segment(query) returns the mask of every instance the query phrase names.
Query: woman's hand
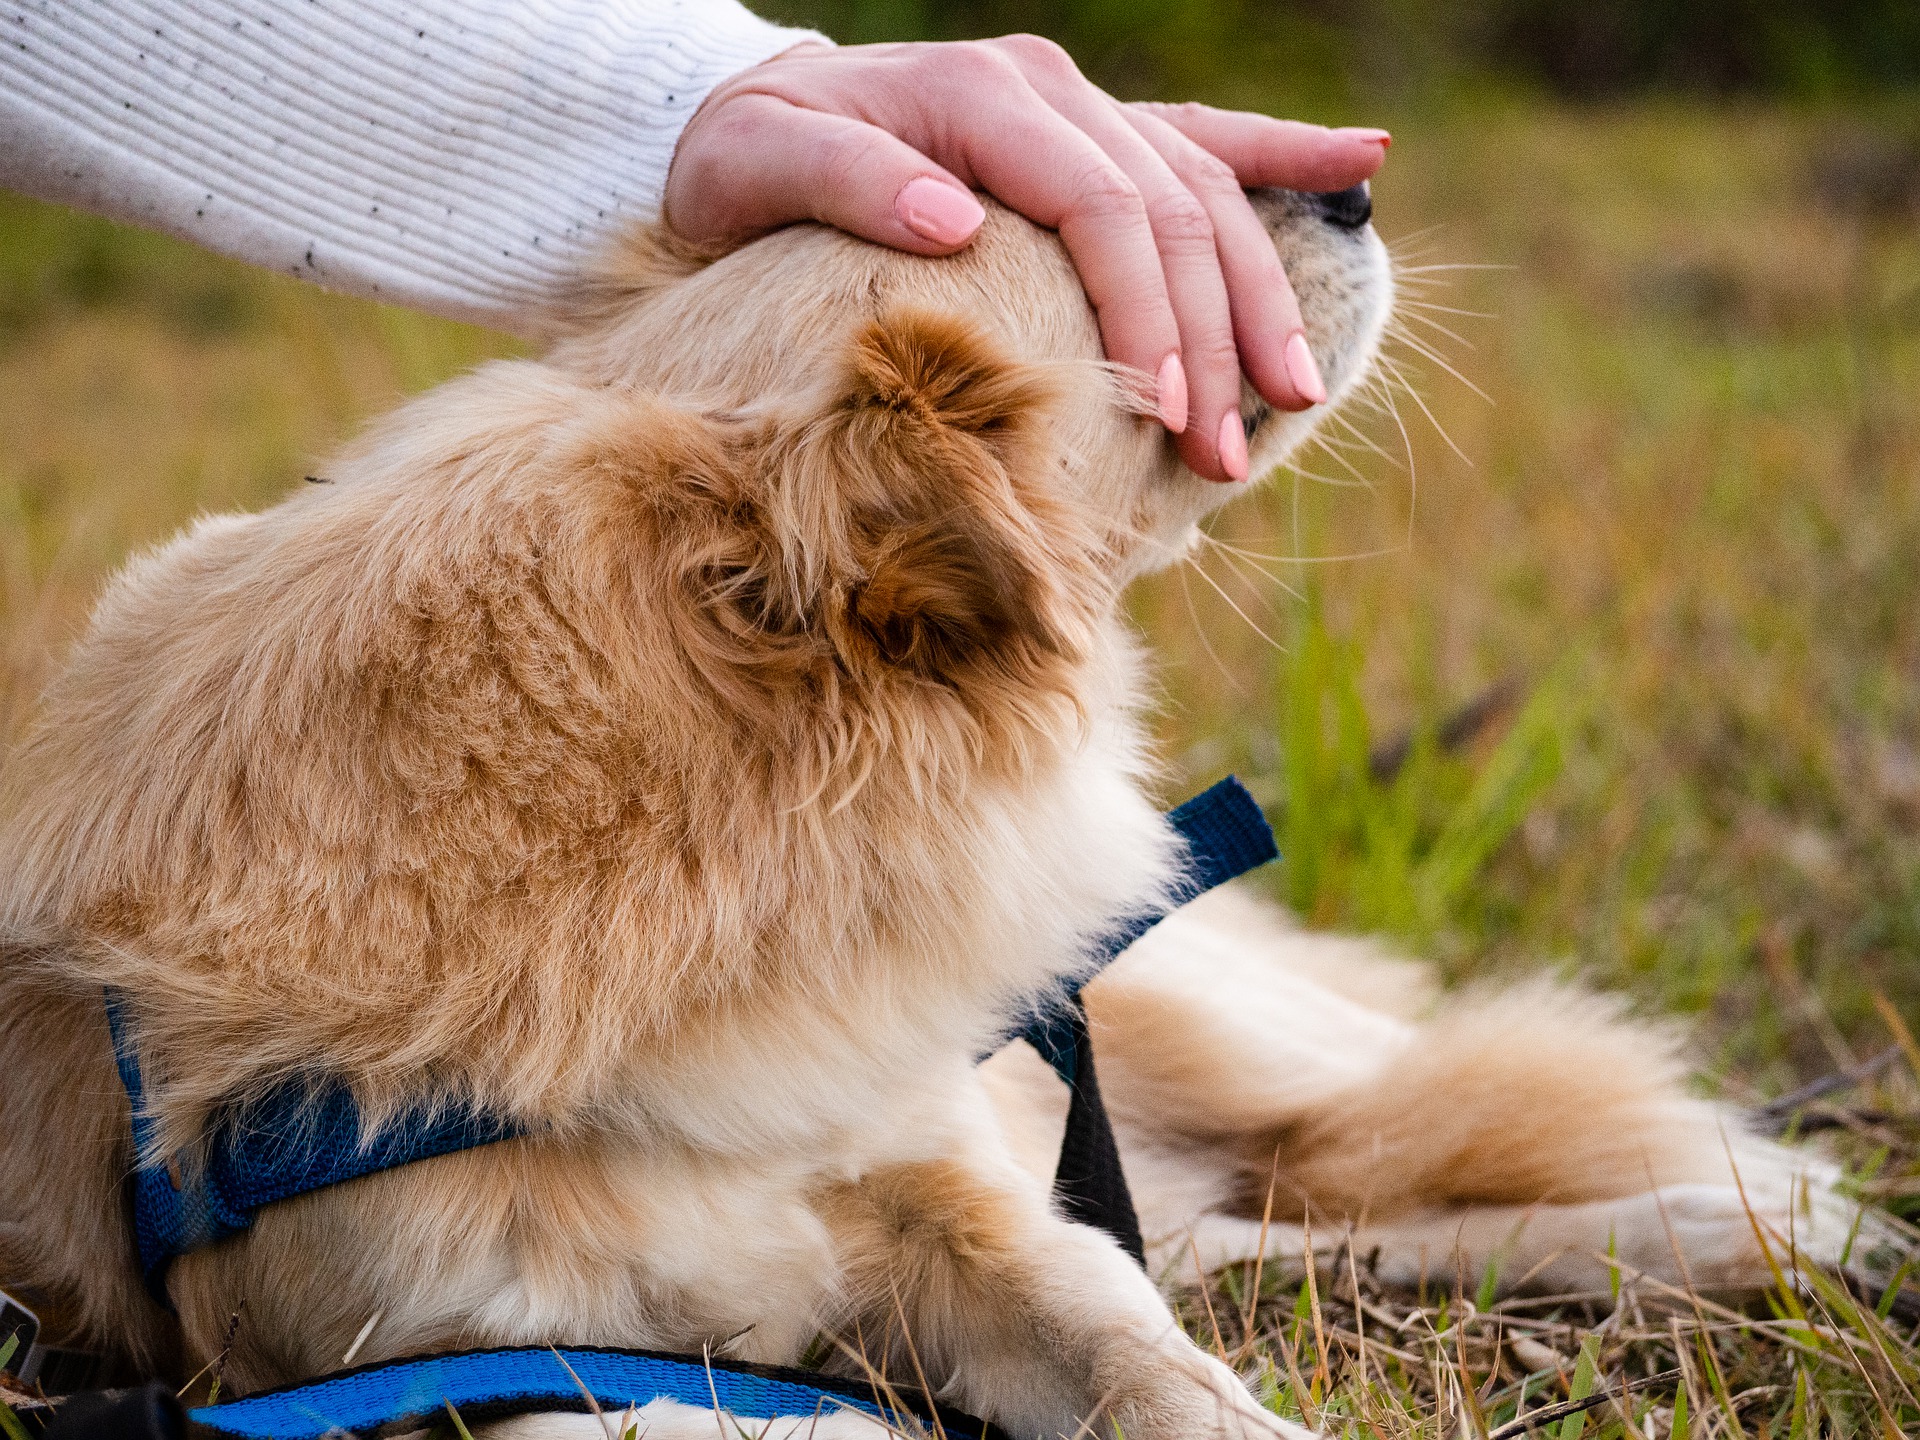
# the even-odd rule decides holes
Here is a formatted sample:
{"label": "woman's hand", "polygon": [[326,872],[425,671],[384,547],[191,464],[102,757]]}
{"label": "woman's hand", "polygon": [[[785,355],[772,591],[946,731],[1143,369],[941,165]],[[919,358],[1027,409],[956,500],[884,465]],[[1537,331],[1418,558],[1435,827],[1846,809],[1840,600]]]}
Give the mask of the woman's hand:
{"label": "woman's hand", "polygon": [[1156,378],[1159,413],[1191,468],[1212,479],[1244,480],[1248,458],[1239,416],[1240,372],[1275,407],[1298,410],[1325,399],[1324,386],[1304,336],[1298,306],[1270,239],[1241,192],[1243,185],[1338,191],[1376,172],[1390,140],[1384,131],[1321,127],[1195,105],[1120,104],[1086,80],[1062,48],[1037,36],[1012,36],[988,41],[796,48],[731,78],[711,94],[683,133],[665,189],[667,223],[691,240],[732,237],[810,218],[904,251],[941,256],[966,246],[985,216],[970,190],[977,187],[1062,236],[1098,315],[1107,355]]}

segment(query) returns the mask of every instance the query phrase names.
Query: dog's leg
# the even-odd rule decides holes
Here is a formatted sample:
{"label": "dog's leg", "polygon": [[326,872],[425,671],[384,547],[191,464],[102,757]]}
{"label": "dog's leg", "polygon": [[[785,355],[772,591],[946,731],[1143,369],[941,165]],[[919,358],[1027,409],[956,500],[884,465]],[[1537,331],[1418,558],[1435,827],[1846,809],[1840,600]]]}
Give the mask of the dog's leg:
{"label": "dog's leg", "polygon": [[822,1207],[841,1251],[852,1310],[840,1336],[888,1374],[912,1382],[923,1376],[946,1399],[1023,1437],[1075,1435],[1084,1424],[1134,1440],[1257,1440],[1306,1434],[1262,1409],[1228,1366],[1202,1352],[1183,1333],[1150,1280],[1109,1237],[1052,1212],[1045,1191],[986,1140],[957,1156],[884,1169],[834,1193]]}

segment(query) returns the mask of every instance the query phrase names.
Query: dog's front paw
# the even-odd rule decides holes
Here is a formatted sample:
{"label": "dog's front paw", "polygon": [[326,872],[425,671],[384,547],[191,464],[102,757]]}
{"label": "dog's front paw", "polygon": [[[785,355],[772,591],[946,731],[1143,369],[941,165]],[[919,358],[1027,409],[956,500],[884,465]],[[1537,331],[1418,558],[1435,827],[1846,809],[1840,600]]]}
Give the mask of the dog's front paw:
{"label": "dog's front paw", "polygon": [[1128,1440],[1321,1440],[1315,1433],[1272,1413],[1256,1401],[1240,1378],[1224,1363],[1183,1342],[1153,1362],[1132,1367],[1131,1376],[1112,1387],[1105,1408],[1113,1429]]}

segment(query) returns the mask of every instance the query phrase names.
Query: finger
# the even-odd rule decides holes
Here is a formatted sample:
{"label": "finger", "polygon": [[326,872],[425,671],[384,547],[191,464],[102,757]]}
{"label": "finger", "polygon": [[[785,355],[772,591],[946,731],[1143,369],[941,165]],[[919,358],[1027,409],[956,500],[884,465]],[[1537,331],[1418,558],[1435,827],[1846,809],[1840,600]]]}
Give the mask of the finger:
{"label": "finger", "polygon": [[1213,223],[1220,266],[1231,309],[1233,335],[1242,368],[1258,393],[1277,408],[1299,410],[1326,399],[1325,388],[1305,342],[1302,315],[1270,234],[1247,200],[1238,180],[1223,165],[1156,116],[1127,107],[1122,110],[1207,208]]}
{"label": "finger", "polygon": [[908,144],[862,121],[797,106],[780,97],[756,92],[729,97],[689,140],[676,159],[666,203],[670,226],[688,239],[724,239],[764,231],[799,220],[814,219],[884,245],[922,255],[946,255],[968,243],[984,219],[984,208],[961,181]]}
{"label": "finger", "polygon": [[1128,107],[1161,120],[1231,167],[1244,187],[1273,186],[1304,190],[1330,191],[1348,188],[1372,176],[1382,164],[1392,137],[1384,130],[1357,128],[1335,129],[1197,104],[1162,104],[1143,102]]}
{"label": "finger", "polygon": [[989,51],[975,49],[962,63],[983,68],[966,80],[995,101],[945,118],[949,143],[964,159],[965,174],[1008,206],[1037,223],[1059,231],[1097,316],[1107,357],[1150,376],[1163,423],[1176,434],[1186,428],[1188,388],[1181,357],[1181,335],[1168,292],[1167,279],[1145,203],[1137,185],[1093,139],[1045,102],[1011,63]]}
{"label": "finger", "polygon": [[[1239,418],[1241,373],[1227,291],[1209,211],[1112,100],[1085,80],[1067,57],[1049,42],[1034,42],[1040,46],[1039,73],[1029,76],[1043,99],[1090,137],[1123,171],[1139,191],[1152,229],[1180,339],[1180,351],[1189,387],[1189,424],[1180,436],[1179,450],[1189,466],[1210,480],[1245,479],[1245,465],[1235,463],[1245,448]],[[1233,437],[1224,451],[1220,443],[1223,421],[1231,414]],[[1214,161],[1227,186],[1239,193],[1232,176]],[[1083,258],[1069,246],[1078,267]]]}

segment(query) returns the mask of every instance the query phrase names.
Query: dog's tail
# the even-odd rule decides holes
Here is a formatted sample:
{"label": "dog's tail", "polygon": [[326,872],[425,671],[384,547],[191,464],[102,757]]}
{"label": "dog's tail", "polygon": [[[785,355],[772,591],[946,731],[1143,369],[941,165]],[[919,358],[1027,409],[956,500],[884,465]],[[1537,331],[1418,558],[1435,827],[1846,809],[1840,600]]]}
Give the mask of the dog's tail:
{"label": "dog's tail", "polygon": [[1671,1269],[1674,1244],[1697,1251],[1702,1273],[1731,1288],[1767,1283],[1771,1270],[1754,1232],[1756,1223],[1804,1261],[1859,1264],[1889,1233],[1841,1192],[1837,1168],[1816,1154],[1756,1136],[1737,1112],[1689,1093],[1677,1032],[1632,1014],[1620,999],[1543,979],[1436,996],[1423,972],[1364,943],[1304,933],[1282,914],[1242,896],[1198,901],[1155,931],[1087,991],[1101,1075],[1143,1220],[1177,1230],[1210,1213],[1227,1222],[1310,1224],[1322,1236],[1356,1225],[1387,1233],[1445,1232],[1483,1220],[1489,1243],[1530,1215],[1535,1229],[1590,1252],[1604,1252],[1615,1227],[1635,1228],[1643,1261]]}

